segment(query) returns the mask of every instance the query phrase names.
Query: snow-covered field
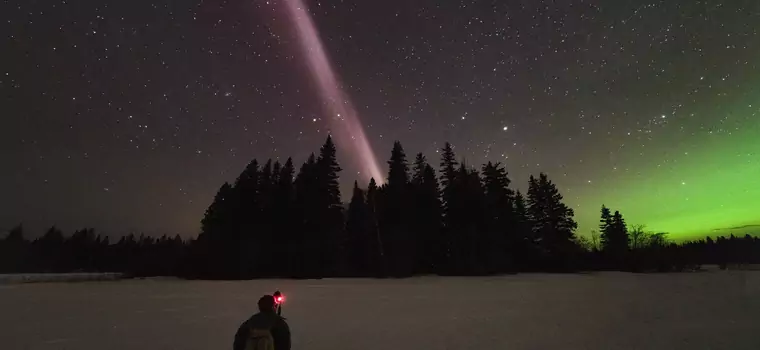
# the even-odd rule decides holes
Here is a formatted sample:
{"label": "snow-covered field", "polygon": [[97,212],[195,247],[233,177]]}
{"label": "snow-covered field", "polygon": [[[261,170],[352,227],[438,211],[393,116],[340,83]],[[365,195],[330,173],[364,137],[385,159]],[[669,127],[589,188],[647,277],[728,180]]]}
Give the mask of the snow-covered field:
{"label": "snow-covered field", "polygon": [[280,288],[288,298],[284,311],[293,331],[294,349],[400,349],[760,349],[760,272],[740,271],[711,271],[702,273],[645,275],[610,273],[579,275],[526,274],[491,278],[419,278],[403,280],[246,281],[240,282],[183,281],[166,279],[109,281],[105,282],[12,284],[0,284],[0,349],[69,349],[86,350],[119,349],[149,350],[156,349],[230,349],[236,327],[255,310],[258,296]]}
{"label": "snow-covered field", "polygon": [[121,279],[123,274],[119,273],[65,273],[61,274],[49,273],[34,273],[32,274],[0,274],[0,284],[13,283],[29,283],[52,282],[72,282],[93,281],[116,280]]}

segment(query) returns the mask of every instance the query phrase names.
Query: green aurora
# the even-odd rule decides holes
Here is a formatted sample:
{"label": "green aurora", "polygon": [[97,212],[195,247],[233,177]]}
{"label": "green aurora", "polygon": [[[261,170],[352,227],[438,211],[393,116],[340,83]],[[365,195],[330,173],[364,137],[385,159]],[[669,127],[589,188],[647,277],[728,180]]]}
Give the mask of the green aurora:
{"label": "green aurora", "polygon": [[596,190],[581,197],[574,205],[582,210],[576,210],[580,234],[587,235],[598,226],[599,211],[592,213],[592,207],[600,208],[603,203],[612,209],[621,211],[629,225],[644,224],[647,231],[665,232],[676,241],[688,240],[708,236],[760,234],[760,107],[760,99],[753,105],[748,103],[735,113],[729,115],[739,115],[743,117],[728,131],[689,138],[688,142],[679,142],[673,138],[668,151],[661,153],[661,159],[646,159],[638,163],[637,169],[607,180]]}

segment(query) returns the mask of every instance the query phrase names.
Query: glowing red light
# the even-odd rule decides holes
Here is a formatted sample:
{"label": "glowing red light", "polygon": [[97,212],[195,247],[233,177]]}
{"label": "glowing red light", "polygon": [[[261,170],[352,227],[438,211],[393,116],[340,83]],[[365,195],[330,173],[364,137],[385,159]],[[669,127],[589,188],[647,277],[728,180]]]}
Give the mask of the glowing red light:
{"label": "glowing red light", "polygon": [[278,296],[274,299],[277,301],[275,302],[279,304],[283,302],[284,302],[284,297],[282,296]]}

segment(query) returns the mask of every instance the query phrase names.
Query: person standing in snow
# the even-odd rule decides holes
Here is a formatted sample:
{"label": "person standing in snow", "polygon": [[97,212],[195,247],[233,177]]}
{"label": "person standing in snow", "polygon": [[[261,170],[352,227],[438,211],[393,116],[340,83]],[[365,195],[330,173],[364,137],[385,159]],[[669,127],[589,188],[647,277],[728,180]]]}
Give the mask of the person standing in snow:
{"label": "person standing in snow", "polygon": [[242,323],[235,335],[233,347],[233,350],[291,350],[291,340],[289,327],[285,319],[277,314],[276,309],[277,304],[273,295],[264,295],[259,299],[258,304],[259,312]]}

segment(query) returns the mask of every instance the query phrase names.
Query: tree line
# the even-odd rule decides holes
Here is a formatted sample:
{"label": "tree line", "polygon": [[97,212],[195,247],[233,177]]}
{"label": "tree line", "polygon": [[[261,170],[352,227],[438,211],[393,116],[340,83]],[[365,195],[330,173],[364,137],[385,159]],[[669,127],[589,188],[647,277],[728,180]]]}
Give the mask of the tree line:
{"label": "tree line", "polygon": [[292,160],[259,162],[252,160],[232,184],[223,183],[201,221],[201,231],[197,238],[185,242],[179,236],[155,238],[129,235],[113,243],[89,229],[77,231],[67,238],[53,227],[42,237],[31,242],[25,239],[21,227],[13,229],[0,243],[0,272],[47,272],[92,271],[124,272],[136,276],[173,275],[188,278],[228,279],[281,277],[292,278],[349,277],[403,277],[425,274],[450,275],[487,275],[531,271],[568,271],[608,269],[635,271],[666,271],[692,269],[706,263],[720,264],[759,263],[760,240],[749,236],[699,240],[677,244],[669,241],[664,233],[648,233],[640,226],[628,227],[621,213],[602,206],[599,231],[590,238],[577,236],[573,210],[566,205],[560,192],[545,173],[530,177],[526,194],[514,189],[504,164],[489,162],[477,168],[458,160],[451,145],[447,143],[442,149],[437,171],[421,152],[410,162],[401,144],[395,142],[388,161],[388,173],[381,185],[373,178],[365,185],[355,181],[348,206],[343,204],[339,187],[340,168],[333,139],[329,136],[317,154],[313,154],[296,170]]}
{"label": "tree line", "polygon": [[169,276],[177,274],[187,249],[187,243],[178,236],[172,237],[163,236],[159,238],[130,234],[112,242],[109,237],[96,234],[93,229],[78,230],[66,237],[61,230],[53,226],[40,237],[31,241],[25,238],[23,226],[17,226],[9,231],[5,238],[0,241],[0,273],[56,273],[79,272],[122,272],[137,276]]}

